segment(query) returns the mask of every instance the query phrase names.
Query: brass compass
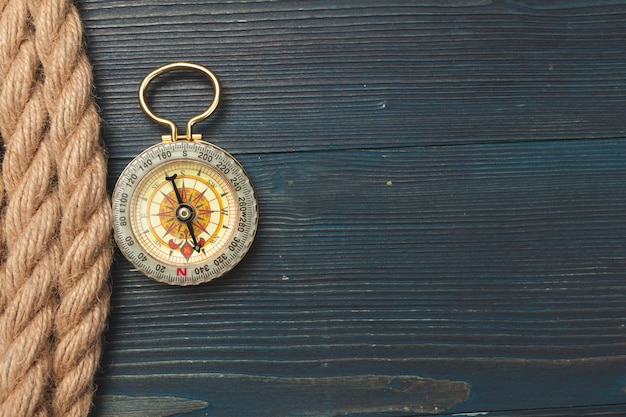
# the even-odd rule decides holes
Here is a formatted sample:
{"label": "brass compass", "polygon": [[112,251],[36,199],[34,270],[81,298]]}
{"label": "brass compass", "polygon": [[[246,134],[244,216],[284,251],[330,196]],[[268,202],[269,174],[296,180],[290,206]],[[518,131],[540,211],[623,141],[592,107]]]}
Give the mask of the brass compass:
{"label": "brass compass", "polygon": [[[207,282],[223,275],[235,267],[249,250],[256,233],[258,218],[257,200],[251,182],[244,169],[229,153],[214,145],[201,140],[201,135],[192,133],[192,126],[212,114],[219,103],[221,91],[218,79],[209,69],[193,63],[179,62],[161,66],[146,76],[139,89],[139,100],[142,110],[155,122],[170,127],[171,134],[163,136],[162,141],[139,154],[124,170],[117,181],[113,194],[114,235],[121,252],[142,273],[158,281],[175,285],[193,285]],[[209,107],[202,113],[193,117],[187,122],[185,135],[180,137],[174,121],[155,115],[145,101],[145,93],[150,82],[158,76],[173,70],[193,70],[206,75],[213,82],[214,98]]]}

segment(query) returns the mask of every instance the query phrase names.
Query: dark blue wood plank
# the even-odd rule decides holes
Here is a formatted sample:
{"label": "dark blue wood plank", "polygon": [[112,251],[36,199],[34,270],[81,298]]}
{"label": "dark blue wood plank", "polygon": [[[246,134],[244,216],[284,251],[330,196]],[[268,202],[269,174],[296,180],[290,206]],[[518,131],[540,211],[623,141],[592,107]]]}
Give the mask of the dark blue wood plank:
{"label": "dark blue wood plank", "polygon": [[[95,416],[168,414],[201,415],[317,415],[353,413],[400,416],[423,412],[475,413],[502,411],[501,415],[557,415],[558,408],[619,415],[626,401],[625,205],[626,165],[625,113],[626,3],[610,1],[542,2],[535,1],[361,2],[337,1],[173,2],[87,0],[81,3],[102,111],[104,139],[110,153],[110,185],[130,159],[167,132],[147,120],[136,103],[136,88],[145,74],[162,63],[188,59],[212,67],[223,80],[224,100],[214,117],[197,127],[211,141],[234,153],[250,173],[259,195],[261,213],[258,237],[247,258],[229,276],[199,288],[172,288],[147,280],[118,257],[112,272],[113,305]],[[150,98],[157,110],[180,121],[209,103],[210,86],[200,78],[177,75],[156,83]],[[387,394],[401,388],[405,394],[388,401]],[[408,382],[431,381],[412,391]]]}
{"label": "dark blue wood plank", "polygon": [[[145,125],[134,95],[142,76],[157,66],[176,60],[195,60],[214,69],[224,82],[225,98],[218,115],[206,125],[212,135],[236,153],[246,152],[378,147],[429,144],[519,141],[571,138],[611,138],[624,136],[626,71],[623,60],[626,49],[626,6],[617,2],[592,2],[547,9],[533,2],[454,1],[437,8],[438,2],[379,2],[369,1],[261,2],[166,1],[83,1],[82,6],[102,109],[106,117],[105,134],[111,143],[111,156],[128,155],[138,139],[144,147],[151,139],[143,132],[161,133],[158,127]],[[198,83],[174,91],[166,90],[161,98],[168,113],[182,120],[188,105],[199,109],[207,102]],[[185,107],[171,97],[185,98]]]}
{"label": "dark blue wood plank", "polygon": [[488,416],[491,417],[579,417],[621,417],[626,415],[626,406],[614,405],[599,406],[579,407],[575,407],[552,409],[514,410],[497,412],[469,413],[454,414],[445,416],[468,417]]}
{"label": "dark blue wood plank", "polygon": [[[468,398],[469,385],[460,381],[435,380],[418,377],[371,375],[313,378],[285,378],[243,375],[205,374],[182,374],[177,377],[156,375],[160,381],[167,380],[176,385],[191,381],[201,381],[203,385],[211,387],[211,396],[217,401],[207,402],[176,397],[150,397],[104,396],[99,399],[101,413],[105,417],[121,415],[143,417],[162,416],[164,411],[175,405],[179,411],[199,411],[199,415],[210,415],[214,416],[253,415],[261,417],[291,416],[296,415],[323,416],[366,414],[386,415],[395,414],[436,413]],[[185,395],[196,391],[190,387]],[[132,378],[126,378],[124,382],[132,382]]]}
{"label": "dark blue wood plank", "polygon": [[[461,411],[602,404],[623,401],[625,352],[624,249],[626,201],[615,192],[626,183],[626,140],[502,144],[353,151],[241,155],[257,187],[262,215],[258,239],[247,258],[235,271],[211,285],[193,289],[165,287],[133,273],[122,259],[114,269],[114,306],[102,392],[116,394],[128,391],[190,397],[211,403],[248,405],[242,392],[225,394],[214,372],[234,378],[239,374],[319,377],[368,374],[425,376],[463,381],[473,386],[469,401],[454,409]],[[299,416],[317,408],[303,400]],[[275,398],[277,392],[268,387],[267,398]],[[200,381],[184,385],[179,378]]]}

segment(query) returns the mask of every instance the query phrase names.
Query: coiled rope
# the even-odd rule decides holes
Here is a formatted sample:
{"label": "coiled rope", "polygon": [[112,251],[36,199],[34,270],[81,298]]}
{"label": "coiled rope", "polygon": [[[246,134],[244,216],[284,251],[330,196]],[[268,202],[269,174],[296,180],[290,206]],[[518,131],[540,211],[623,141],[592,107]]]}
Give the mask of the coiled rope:
{"label": "coiled rope", "polygon": [[108,311],[110,290],[107,281],[112,252],[110,239],[111,221],[110,205],[106,190],[106,159],[98,137],[99,121],[92,95],[92,73],[83,45],[82,28],[77,10],[70,0],[0,0],[0,139],[2,143],[2,167],[0,179],[0,200],[2,209],[0,221],[0,417],[52,416],[57,417],[87,416],[90,408],[94,389],[93,379],[101,353],[101,337]]}

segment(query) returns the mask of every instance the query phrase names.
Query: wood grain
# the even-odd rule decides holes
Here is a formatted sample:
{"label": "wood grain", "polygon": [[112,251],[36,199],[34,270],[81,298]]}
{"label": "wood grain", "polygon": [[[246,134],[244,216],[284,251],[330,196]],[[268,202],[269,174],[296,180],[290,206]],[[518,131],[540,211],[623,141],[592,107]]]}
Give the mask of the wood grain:
{"label": "wood grain", "polygon": [[[171,397],[100,397],[100,403],[110,416],[125,416],[138,411],[145,417],[153,417],[175,414],[165,411],[185,407],[185,411],[200,409],[213,416],[222,417],[253,414],[262,417],[289,417],[295,413],[302,414],[302,399],[306,398],[308,407],[304,413],[311,416],[333,415],[397,413],[437,413],[467,399],[470,391],[470,386],[460,381],[439,380],[410,376],[401,377],[377,375],[344,376],[340,377],[288,378],[243,375],[197,374],[163,375],[154,376],[159,379],[165,378],[179,383],[200,380],[212,386],[211,396],[218,399],[210,403]],[[245,397],[247,401],[222,401],[234,392]],[[274,399],[272,406],[263,408],[254,406],[270,399]],[[121,378],[127,383],[133,378]]]}
{"label": "wood grain", "polygon": [[[583,405],[590,401],[620,401],[623,395],[624,333],[623,272],[624,200],[613,193],[626,178],[622,157],[626,150],[624,141],[562,142],[437,148],[246,155],[240,159],[252,174],[260,199],[261,221],[258,239],[242,266],[214,285],[195,289],[168,288],[129,273],[126,261],[120,261],[115,272],[114,310],[108,351],[115,359],[106,369],[113,382],[132,374],[123,387],[157,374],[163,382],[177,373],[236,372],[287,375],[354,375],[364,368],[394,374],[425,372],[427,376],[452,375],[474,385],[495,384],[475,401],[487,409],[505,400],[504,394],[517,390],[528,393],[522,404],[535,407]],[[581,377],[600,380],[581,397],[578,386]]]}
{"label": "wood grain", "polygon": [[163,417],[192,412],[198,410],[203,410],[210,406],[208,402],[197,400],[192,400],[180,397],[154,396],[141,397],[120,395],[105,395],[96,397],[95,406],[98,411],[98,415],[102,417]]}
{"label": "wood grain", "polygon": [[[393,377],[414,376],[467,383],[472,389],[466,401],[450,402],[449,414],[495,412],[503,416],[596,415],[620,415],[626,408],[626,258],[624,254],[626,233],[626,139],[626,3],[615,1],[540,2],[536,1],[354,2],[345,1],[165,2],[88,0],[81,3],[104,122],[103,135],[110,154],[110,185],[133,156],[157,141],[164,130],[145,119],[136,102],[136,89],[146,73],[162,63],[189,59],[211,67],[222,79],[224,98],[216,114],[198,127],[209,140],[233,153],[249,172],[259,196],[260,224],[256,241],[243,263],[226,277],[198,288],[171,288],[144,278],[119,256],[112,271],[113,303],[99,393],[104,398],[172,398],[211,404],[184,415],[266,415],[282,399],[293,416],[330,416],[360,411],[340,406],[343,395],[365,395],[339,384],[362,375]],[[150,99],[157,111],[182,122],[210,101],[210,84],[194,75],[177,74],[154,84]],[[329,377],[340,385],[326,391],[329,406],[321,410],[318,396],[304,394],[296,381],[321,380]],[[382,402],[377,415],[413,415]],[[267,378],[280,384],[249,384]]]}
{"label": "wood grain", "polygon": [[[587,2],[586,7],[545,9],[533,2],[444,2],[444,8],[412,2],[270,2],[214,2],[199,0],[191,2],[107,1],[83,1],[84,13],[102,107],[106,117],[105,135],[112,143],[125,142],[140,132],[160,132],[156,126],[136,129],[137,121],[146,127],[134,94],[143,76],[158,65],[177,60],[197,61],[214,69],[224,84],[225,98],[218,115],[209,122],[211,134],[235,153],[272,152],[312,149],[360,148],[436,144],[624,137],[626,69],[623,64],[625,27],[624,5]],[[183,121],[186,109],[202,107],[206,101],[202,85],[195,83],[163,92],[163,111]],[[113,147],[112,156],[134,154],[136,150]],[[185,108],[170,98],[185,97]]]}

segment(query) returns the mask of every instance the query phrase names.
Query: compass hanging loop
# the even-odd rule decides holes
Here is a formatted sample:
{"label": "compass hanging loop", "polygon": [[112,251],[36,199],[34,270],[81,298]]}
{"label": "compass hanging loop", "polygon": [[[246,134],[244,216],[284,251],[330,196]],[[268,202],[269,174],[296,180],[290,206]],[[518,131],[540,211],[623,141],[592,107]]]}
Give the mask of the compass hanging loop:
{"label": "compass hanging loop", "polygon": [[197,123],[207,118],[214,112],[218,105],[221,98],[221,90],[219,80],[212,71],[205,67],[194,63],[186,62],[175,62],[160,67],[149,73],[143,80],[138,91],[138,95],[140,106],[144,112],[150,119],[159,124],[170,127],[171,135],[163,135],[163,142],[174,142],[181,139],[178,134],[178,129],[175,123],[170,119],[158,116],[154,113],[147,103],[145,97],[146,91],[151,81],[157,77],[165,73],[176,70],[191,70],[202,73],[208,77],[213,84],[214,90],[214,97],[208,108],[203,112],[194,116],[187,121],[186,126],[185,140],[189,141],[201,139],[201,135],[192,134],[192,127]]}

